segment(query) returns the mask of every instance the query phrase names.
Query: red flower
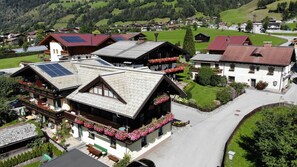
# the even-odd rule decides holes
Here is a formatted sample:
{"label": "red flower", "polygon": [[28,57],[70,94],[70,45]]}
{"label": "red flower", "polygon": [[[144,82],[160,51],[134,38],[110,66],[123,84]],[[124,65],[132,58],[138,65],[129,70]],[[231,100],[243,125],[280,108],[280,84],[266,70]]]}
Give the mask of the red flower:
{"label": "red flower", "polygon": [[89,129],[91,129],[95,126],[93,124],[88,122],[84,122],[84,126]]}
{"label": "red flower", "polygon": [[127,139],[128,137],[128,133],[125,131],[117,131],[115,135],[115,138],[122,141]]}
{"label": "red flower", "polygon": [[166,94],[164,94],[154,99],[154,105],[158,105],[165,102],[169,100],[171,98]]}
{"label": "red flower", "polygon": [[104,127],[103,126],[95,125],[94,128],[95,131],[102,133],[104,132]]}
{"label": "red flower", "polygon": [[80,125],[84,124],[84,123],[83,119],[79,118],[75,118],[74,122]]}
{"label": "red flower", "polygon": [[115,130],[111,127],[108,127],[104,128],[104,134],[109,136],[112,137],[115,135]]}

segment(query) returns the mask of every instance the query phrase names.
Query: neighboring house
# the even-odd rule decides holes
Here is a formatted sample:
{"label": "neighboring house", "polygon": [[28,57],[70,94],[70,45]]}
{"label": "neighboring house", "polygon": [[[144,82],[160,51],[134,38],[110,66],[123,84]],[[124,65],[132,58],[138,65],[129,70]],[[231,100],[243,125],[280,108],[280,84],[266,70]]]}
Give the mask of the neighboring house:
{"label": "neighboring house", "polygon": [[252,45],[252,43],[248,36],[217,36],[210,44],[207,48],[208,52],[211,54],[223,54],[226,49],[228,45]]}
{"label": "neighboring house", "polygon": [[288,86],[290,78],[292,73],[291,70],[295,63],[296,59],[295,51],[293,47],[272,47],[271,44],[265,44],[263,47],[255,46],[229,45],[223,55],[207,55],[199,54],[193,57],[194,67],[197,68],[193,70],[193,75],[197,75],[201,66],[208,66],[212,68],[219,69],[219,75],[226,76],[229,82],[242,82],[247,84],[252,87],[255,87],[259,81],[267,82],[268,84],[266,90],[281,92]]}
{"label": "neighboring house", "polygon": [[253,28],[252,32],[255,33],[262,33],[263,29],[263,25],[262,22],[254,22],[253,24]]}
{"label": "neighboring house", "polygon": [[108,35],[104,35],[82,34],[57,34],[51,33],[42,41],[41,41],[39,45],[46,45],[48,49],[45,53],[45,54],[49,54],[51,58],[50,57],[51,61],[70,60],[74,60],[90,58],[84,54],[89,54],[99,49],[109,45],[117,41],[115,41],[115,40]]}
{"label": "neighboring house", "polygon": [[281,28],[282,21],[270,21],[268,25],[268,28],[266,29],[271,30],[280,30]]}
{"label": "neighboring house", "polygon": [[121,41],[125,40],[136,41],[142,38],[144,38],[147,36],[142,33],[128,33],[126,34],[112,34],[112,38],[116,40],[117,41]]}
{"label": "neighboring house", "polygon": [[176,63],[180,55],[185,55],[186,51],[168,42],[156,42],[141,40],[136,41],[120,41],[101,49],[94,52],[91,54],[96,55],[109,62],[116,66],[130,66],[135,68],[140,67],[148,66],[150,70],[157,71],[165,71],[170,77],[175,78],[175,74],[183,71],[183,68],[177,67]]}
{"label": "neighboring house", "polygon": [[77,149],[74,149],[70,151],[65,153],[62,155],[40,166],[43,167],[55,167],[53,166],[60,167],[84,167],[82,166],[89,167],[108,167],[108,166],[101,162],[89,156],[82,152]]}
{"label": "neighboring house", "polygon": [[194,38],[196,42],[209,42],[210,38],[211,37],[203,33],[200,33],[196,35],[195,36]]}
{"label": "neighboring house", "polygon": [[23,85],[23,89],[29,90],[30,94],[28,98],[21,98],[25,106],[34,112],[37,112],[43,115],[43,120],[52,121],[52,119],[57,119],[59,123],[64,117],[71,125],[72,131],[72,135],[84,142],[98,148],[105,154],[111,154],[117,157],[122,158],[125,153],[129,153],[134,159],[166,139],[171,136],[171,122],[173,119],[171,112],[171,95],[177,94],[183,97],[187,95],[173,83],[164,73],[151,71],[147,69],[137,69],[116,67],[109,65],[102,65],[94,62],[101,62],[104,60],[89,60],[42,63],[31,64],[12,75],[15,76],[23,76],[24,80],[19,84]]}
{"label": "neighboring house", "polygon": [[217,75],[221,75],[222,74],[223,64],[220,63],[220,58],[221,60],[222,55],[216,54],[196,54],[190,59],[194,62],[193,63],[194,68],[191,69],[192,73],[191,79],[195,80],[197,75],[198,74],[201,67],[209,67],[215,70],[215,71]]}
{"label": "neighboring house", "polygon": [[15,53],[31,52],[43,52],[47,50],[48,50],[46,46],[42,45],[40,46],[36,46],[28,47],[26,51],[22,48],[13,49],[11,50],[15,51]]}
{"label": "neighboring house", "polygon": [[36,36],[36,31],[31,31],[33,32],[29,32],[27,35],[27,42],[31,43],[30,44],[34,42],[36,40],[37,34]]}

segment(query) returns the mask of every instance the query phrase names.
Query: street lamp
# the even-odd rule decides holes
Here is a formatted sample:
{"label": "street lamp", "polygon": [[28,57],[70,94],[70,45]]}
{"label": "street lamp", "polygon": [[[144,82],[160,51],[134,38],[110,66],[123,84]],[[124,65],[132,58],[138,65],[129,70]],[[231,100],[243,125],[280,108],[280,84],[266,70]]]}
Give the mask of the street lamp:
{"label": "street lamp", "polygon": [[235,154],[235,152],[233,151],[229,151],[228,153],[230,162],[230,166],[232,166],[232,161]]}

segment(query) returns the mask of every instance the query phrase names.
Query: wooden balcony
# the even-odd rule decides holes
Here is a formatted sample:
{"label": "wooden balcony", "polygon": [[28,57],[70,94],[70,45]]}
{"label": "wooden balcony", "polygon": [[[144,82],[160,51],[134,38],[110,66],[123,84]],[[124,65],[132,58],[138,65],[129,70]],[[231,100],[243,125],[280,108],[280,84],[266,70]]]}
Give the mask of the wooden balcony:
{"label": "wooden balcony", "polygon": [[[95,116],[91,114],[89,114],[85,112],[80,111],[80,115],[76,115],[72,114],[68,111],[65,111],[65,118],[72,122],[74,122],[75,118],[79,117],[78,116],[92,123],[97,123],[101,124],[105,126],[110,126],[116,129],[121,128],[119,127],[123,127],[120,124],[107,120],[103,118],[101,118],[97,116]],[[78,113],[78,111],[77,111],[74,113]]]}
{"label": "wooden balcony", "polygon": [[184,71],[184,67],[175,67],[177,68],[173,68],[164,70],[164,71],[166,74],[170,74],[179,73]]}
{"label": "wooden balcony", "polygon": [[38,113],[49,118],[53,119],[55,122],[56,123],[60,123],[61,121],[64,117],[64,112],[63,110],[59,111],[56,111],[51,109],[47,106],[40,103],[37,103],[30,101],[30,99],[26,97],[20,97],[19,100],[25,105],[27,109],[33,110]]}
{"label": "wooden balcony", "polygon": [[41,95],[42,96],[47,97],[52,99],[61,98],[58,94],[59,93],[52,91],[54,90],[47,89],[44,87],[40,87],[33,83],[29,82],[25,82],[21,80],[19,82],[18,80],[19,86],[19,88],[35,94]]}
{"label": "wooden balcony", "polygon": [[44,54],[49,55],[50,55],[50,50],[46,50],[45,49]]}
{"label": "wooden balcony", "polygon": [[168,63],[175,62],[180,59],[178,58],[180,57],[170,57],[168,58],[151,59],[147,61],[151,64],[157,64]]}

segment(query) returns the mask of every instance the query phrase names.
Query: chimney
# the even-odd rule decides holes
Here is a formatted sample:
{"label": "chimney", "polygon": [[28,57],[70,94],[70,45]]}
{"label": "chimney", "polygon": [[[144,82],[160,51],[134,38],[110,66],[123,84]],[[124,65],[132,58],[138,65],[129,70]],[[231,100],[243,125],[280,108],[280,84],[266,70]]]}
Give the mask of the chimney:
{"label": "chimney", "polygon": [[270,41],[264,41],[263,43],[265,44],[262,46],[267,47],[272,47],[272,42]]}
{"label": "chimney", "polygon": [[145,42],[146,41],[145,37],[140,37],[137,42],[136,44],[141,44]]}

